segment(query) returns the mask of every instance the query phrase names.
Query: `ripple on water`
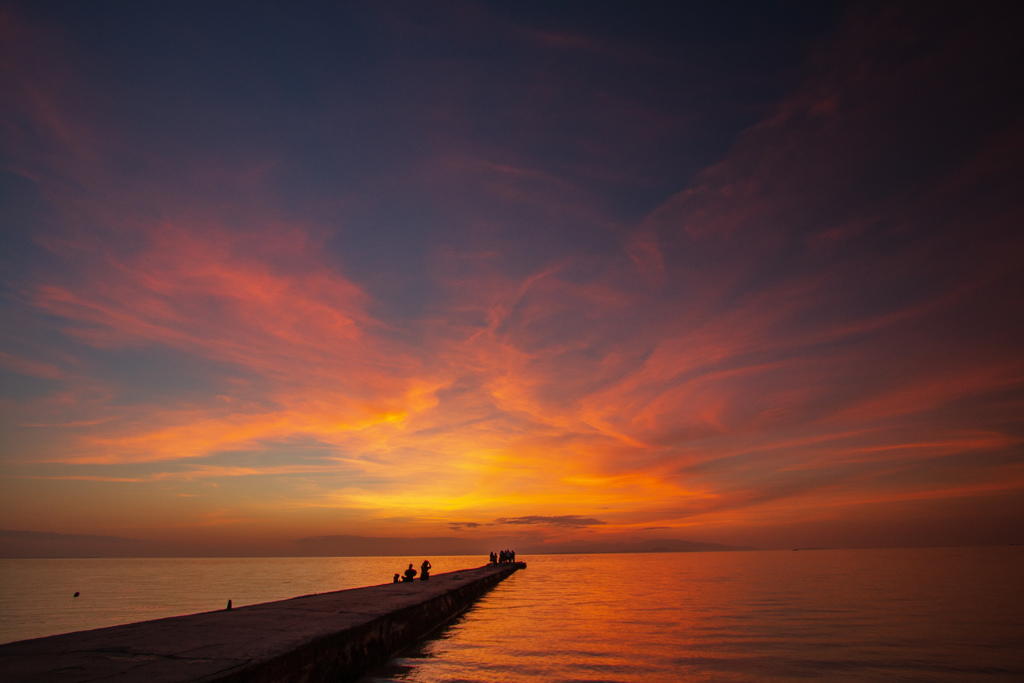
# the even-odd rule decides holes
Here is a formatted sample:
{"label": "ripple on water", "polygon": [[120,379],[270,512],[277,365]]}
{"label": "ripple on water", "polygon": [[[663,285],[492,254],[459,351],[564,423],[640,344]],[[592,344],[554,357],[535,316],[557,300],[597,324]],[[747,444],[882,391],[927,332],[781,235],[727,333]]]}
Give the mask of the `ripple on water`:
{"label": "ripple on water", "polygon": [[428,683],[459,681],[759,681],[816,678],[826,680],[1018,680],[1024,677],[1024,595],[1018,577],[1024,575],[1024,548],[973,548],[969,549],[715,553],[530,557],[528,568],[508,578],[434,640],[422,644],[401,659],[402,667],[383,670],[364,680]]}

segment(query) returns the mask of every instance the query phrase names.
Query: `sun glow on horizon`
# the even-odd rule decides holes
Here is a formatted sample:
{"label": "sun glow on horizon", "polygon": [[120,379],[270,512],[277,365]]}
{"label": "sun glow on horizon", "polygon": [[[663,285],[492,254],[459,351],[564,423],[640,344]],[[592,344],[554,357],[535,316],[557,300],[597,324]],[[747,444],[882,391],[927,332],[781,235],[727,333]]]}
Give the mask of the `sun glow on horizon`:
{"label": "sun glow on horizon", "polygon": [[[1006,105],[1004,53],[1020,50],[986,12],[943,10],[937,20],[839,13],[817,28],[790,26],[805,47],[739,65],[749,40],[721,33],[704,61],[683,50],[686,21],[664,21],[678,39],[642,41],[612,23],[575,26],[594,43],[536,44],[502,7],[432,7],[414,42],[386,11],[355,18],[350,55],[334,40],[281,51],[281,61],[257,79],[208,43],[169,39],[204,22],[189,12],[171,18],[158,8],[121,8],[108,21],[137,29],[109,32],[89,10],[41,13],[17,1],[0,9],[2,114],[0,404],[0,509],[10,530],[213,540],[271,538],[283,548],[296,539],[333,535],[519,537],[543,542],[672,537],[768,546],[891,543],[1021,539],[1014,520],[1024,511],[1024,382],[1020,124]],[[227,27],[215,42],[247,61],[263,59],[251,33]],[[907,48],[900,37],[920,32],[935,38]],[[778,27],[763,37],[790,46],[792,37]]]}

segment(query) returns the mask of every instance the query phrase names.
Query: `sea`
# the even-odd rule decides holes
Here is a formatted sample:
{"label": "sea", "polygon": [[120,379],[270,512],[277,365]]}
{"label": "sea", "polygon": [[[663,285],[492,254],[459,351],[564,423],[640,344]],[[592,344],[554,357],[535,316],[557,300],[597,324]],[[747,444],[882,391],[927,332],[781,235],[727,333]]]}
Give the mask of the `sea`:
{"label": "sea", "polygon": [[[1024,681],[1024,546],[1001,547],[855,550],[826,550],[518,556],[528,567],[510,576],[459,617],[364,678],[360,683],[488,681],[558,682],[795,681]],[[418,558],[70,559],[0,559],[0,643],[179,614],[223,609],[230,598],[235,606],[381,583]],[[434,574],[484,565],[486,556],[430,557]]]}

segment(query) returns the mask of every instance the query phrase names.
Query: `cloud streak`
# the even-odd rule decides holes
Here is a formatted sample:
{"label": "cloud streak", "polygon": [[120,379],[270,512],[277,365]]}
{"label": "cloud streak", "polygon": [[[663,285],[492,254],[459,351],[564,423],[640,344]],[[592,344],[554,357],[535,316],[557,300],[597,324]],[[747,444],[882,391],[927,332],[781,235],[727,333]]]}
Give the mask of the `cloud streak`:
{"label": "cloud streak", "polygon": [[[696,136],[721,103],[696,112],[654,96],[668,84],[695,93],[712,86],[678,54],[662,61],[627,39],[529,27],[486,11],[414,27],[384,12],[362,19],[385,41],[407,37],[357,98],[293,92],[302,107],[281,105],[285,84],[270,77],[264,91],[202,93],[202,126],[150,125],[121,73],[101,79],[88,69],[106,62],[78,43],[9,9],[2,15],[6,90],[18,95],[3,111],[4,173],[38,198],[5,269],[5,326],[0,342],[0,367],[12,380],[1,427],[15,446],[2,462],[12,518],[28,520],[64,486],[122,486],[100,526],[110,531],[138,505],[156,528],[184,509],[197,528],[257,530],[270,519],[278,535],[426,534],[495,525],[539,529],[565,540],[679,530],[697,539],[752,545],[789,542],[784,529],[823,520],[868,525],[885,505],[909,505],[940,519],[960,501],[1020,496],[1024,365],[1021,354],[1021,119],[1005,103],[1003,58],[1016,49],[987,12],[916,17],[894,10],[854,10],[810,52],[800,84],[761,105],[759,119],[737,128],[712,160],[687,157],[669,174],[657,146]],[[451,59],[437,93],[409,86],[441,65],[428,47],[457,20],[474,25],[523,59],[488,63],[507,90],[486,88],[474,60]],[[342,132],[357,126],[380,147],[373,163]],[[578,61],[581,53],[599,58],[613,76],[602,82]],[[271,118],[293,138],[266,137],[256,114]],[[97,489],[78,488],[74,504],[86,506]],[[366,111],[380,112],[381,134],[366,126]],[[979,30],[992,35],[992,50],[973,42]],[[805,537],[797,545],[842,544]],[[415,122],[393,112],[425,111]],[[387,147],[388,136],[415,142]]]}

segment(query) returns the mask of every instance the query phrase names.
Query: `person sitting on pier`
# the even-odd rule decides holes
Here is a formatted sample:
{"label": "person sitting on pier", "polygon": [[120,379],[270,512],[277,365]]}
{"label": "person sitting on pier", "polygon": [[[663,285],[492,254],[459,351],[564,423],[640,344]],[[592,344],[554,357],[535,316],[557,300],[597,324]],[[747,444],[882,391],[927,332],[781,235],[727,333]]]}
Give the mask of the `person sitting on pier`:
{"label": "person sitting on pier", "polygon": [[420,580],[429,580],[429,570],[431,569],[431,565],[428,560],[425,559],[421,565]]}
{"label": "person sitting on pier", "polygon": [[402,577],[403,582],[409,582],[413,581],[417,573],[417,572],[413,567],[412,563],[410,563],[407,570],[405,570],[403,578]]}

